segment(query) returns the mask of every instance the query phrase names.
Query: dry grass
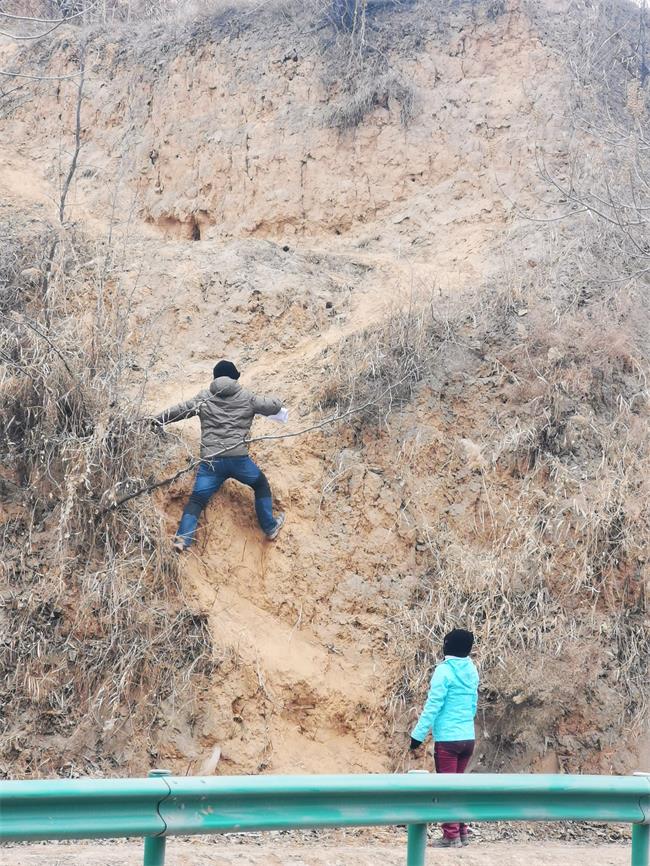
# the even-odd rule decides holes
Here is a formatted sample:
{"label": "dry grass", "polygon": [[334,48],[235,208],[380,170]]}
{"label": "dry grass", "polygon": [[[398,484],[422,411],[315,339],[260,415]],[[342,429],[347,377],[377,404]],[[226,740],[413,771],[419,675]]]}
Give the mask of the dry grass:
{"label": "dry grass", "polygon": [[351,407],[369,403],[366,409],[355,415],[353,423],[357,427],[367,425],[385,425],[391,412],[407,404],[413,397],[419,383],[428,378],[437,379],[436,361],[444,347],[456,339],[457,323],[451,320],[437,297],[426,301],[415,298],[408,307],[395,307],[388,311],[381,324],[353,335],[325,356],[329,371],[327,388],[321,395],[322,409],[343,412]]}
{"label": "dry grass", "polygon": [[416,97],[412,86],[401,72],[395,62],[394,45],[410,28],[404,24],[404,13],[413,4],[407,3],[368,3],[361,0],[343,0],[321,8],[320,14],[325,25],[321,35],[320,50],[323,66],[323,82],[329,99],[324,118],[325,124],[343,131],[357,128],[375,108],[389,109],[394,102],[399,105],[401,124],[407,126],[414,114]]}
{"label": "dry grass", "polygon": [[415,97],[413,90],[394,72],[386,71],[376,74],[372,68],[367,67],[356,75],[348,77],[340,86],[339,93],[330,99],[326,116],[326,124],[342,131],[357,128],[375,108],[389,109],[391,102],[395,101],[399,104],[400,118],[403,125],[407,126],[413,116]]}
{"label": "dry grass", "polygon": [[[391,312],[382,326],[359,335],[328,355],[332,383],[322,402],[343,408],[385,395],[354,423],[365,434],[379,426],[397,442],[399,412],[416,406],[440,436],[439,453],[423,448],[400,452],[400,471],[418,536],[418,586],[408,608],[394,612],[395,686],[390,706],[398,726],[422,699],[441,635],[452,625],[470,625],[476,632],[484,685],[481,723],[489,766],[545,750],[545,737],[559,753],[570,748],[567,726],[579,747],[602,749],[642,719],[647,705],[647,608],[648,528],[647,357],[641,338],[647,335],[647,197],[632,200],[638,215],[630,222],[629,183],[610,171],[617,155],[631,153],[636,188],[647,190],[646,96],[624,64],[625,45],[609,62],[607,53],[620,43],[594,27],[583,27],[576,77],[582,87],[593,87],[596,69],[611,71],[608,94],[587,115],[607,119],[588,135],[614,144],[597,165],[600,187],[581,163],[540,164],[548,182],[574,180],[570,201],[558,188],[563,213],[605,202],[611,233],[586,232],[561,241],[532,280],[515,265],[498,286],[485,287],[482,301],[461,312],[440,313],[438,299]],[[184,608],[164,543],[159,515],[147,499],[107,517],[99,512],[111,495],[146,481],[163,456],[149,431],[131,423],[139,405],[130,373],[124,311],[105,270],[87,269],[73,239],[63,237],[52,277],[44,287],[42,268],[49,246],[7,245],[0,274],[7,273],[3,420],[7,434],[3,447],[5,516],[2,539],[6,580],[4,699],[15,701],[21,713],[6,716],[7,755],[26,746],[38,765],[52,735],[88,736],[88,763],[101,736],[105,754],[120,760],[115,730],[154,725],[161,701],[179,698],[192,670],[201,669],[209,657],[204,620]],[[394,48],[416,52],[413,16],[404,29],[399,14],[370,16],[361,28],[329,28],[320,49],[330,101],[328,123],[351,129],[376,107],[399,101],[405,123],[413,109],[413,94],[392,62]],[[226,7],[184,25],[183,39],[205,39],[254,26],[290,43],[313,24],[292,28],[297,14],[279,3],[273,18],[231,15]],[[174,17],[177,4],[127,4],[126,29],[132,44],[147,39],[130,21]],[[506,10],[502,3],[479,4],[489,18]],[[633,137],[610,136],[622,123],[632,124]],[[422,3],[430,20],[440,23],[435,3]],[[147,43],[159,53],[162,24]],[[566,754],[566,766],[581,766],[582,756]],[[621,92],[626,95],[630,116],[621,113]],[[473,13],[477,4],[451,4]],[[180,51],[182,38],[165,41]],[[22,712],[25,726],[10,727]],[[598,3],[581,6],[596,15]]]}
{"label": "dry grass", "polygon": [[623,731],[640,729],[650,702],[646,665],[650,654],[647,589],[650,518],[647,507],[650,472],[647,316],[642,279],[614,286],[586,276],[617,240],[605,230],[589,254],[581,243],[561,263],[565,278],[551,292],[539,290],[558,265],[557,249],[528,276],[525,262],[494,285],[484,287],[476,301],[445,309],[438,298],[389,312],[381,325],[349,339],[328,354],[330,369],[324,403],[344,407],[382,393],[390,382],[402,383],[357,421],[355,443],[377,455],[393,448],[401,497],[417,533],[418,581],[410,606],[394,611],[392,644],[395,648],[395,684],[387,706],[397,732],[408,730],[423,699],[444,632],[457,625],[474,629],[483,685],[480,719],[484,767],[528,767],[535,756],[555,748],[564,767],[575,770],[590,766],[591,756],[619,741]]}
{"label": "dry grass", "polygon": [[0,314],[23,308],[26,298],[25,286],[28,288],[38,281],[44,269],[44,265],[51,240],[52,230],[41,221],[25,219],[10,213],[8,208],[2,208],[0,215]]}
{"label": "dry grass", "polygon": [[146,378],[132,369],[128,332],[129,302],[112,278],[108,251],[89,250],[68,232],[61,231],[46,290],[42,266],[47,256],[37,244],[30,253],[12,248],[5,260],[4,282],[19,288],[16,303],[3,309],[0,351],[3,359],[1,403],[4,514],[1,529],[3,620],[1,687],[3,758],[12,762],[12,775],[120,765],[126,748],[136,749],[136,735],[142,737],[139,765],[146,766],[162,704],[191,713],[190,683],[211,670],[212,653],[205,615],[184,603],[161,516],[150,498],[142,499],[114,512],[104,513],[104,506],[130,485],[146,483],[174,453],[163,452],[154,433],[137,418]]}

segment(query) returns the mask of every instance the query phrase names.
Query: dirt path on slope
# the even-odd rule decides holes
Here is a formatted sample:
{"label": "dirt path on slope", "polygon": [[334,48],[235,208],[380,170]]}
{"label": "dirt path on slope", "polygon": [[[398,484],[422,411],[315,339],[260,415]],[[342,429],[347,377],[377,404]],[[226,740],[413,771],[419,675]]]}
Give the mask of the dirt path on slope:
{"label": "dirt path on slope", "polygon": [[[192,557],[185,560],[184,575],[186,586],[191,586],[202,609],[208,612],[211,631],[218,639],[220,647],[233,647],[242,664],[257,673],[264,695],[273,711],[266,719],[268,735],[273,743],[273,769],[286,772],[307,772],[315,766],[335,767],[342,772],[379,772],[386,769],[382,756],[370,748],[364,750],[344,719],[355,715],[357,705],[373,706],[381,682],[371,657],[352,646],[328,647],[307,624],[290,624],[266,608],[279,600],[273,586],[265,586],[265,557],[272,554],[265,542],[245,531],[234,535],[225,551],[230,566],[213,562],[206,552],[206,563]],[[235,708],[245,717],[259,712],[259,699],[254,699],[252,705],[233,694]],[[233,757],[233,751],[247,745],[221,742],[225,762]],[[202,743],[207,754],[215,745],[209,738]]]}
{"label": "dirt path on slope", "polygon": [[[167,847],[166,866],[314,866],[404,866],[407,846],[369,845],[349,846],[299,847],[270,844],[258,845],[254,843],[234,844],[176,841],[171,839]],[[580,846],[553,842],[548,844],[532,843],[489,843],[466,849],[449,851],[429,849],[426,865],[455,863],[461,866],[592,866],[622,866],[629,863],[629,845]],[[46,844],[22,846],[4,850],[0,855],[1,866],[115,866],[139,866],[142,862],[142,844],[130,843],[101,844]]]}

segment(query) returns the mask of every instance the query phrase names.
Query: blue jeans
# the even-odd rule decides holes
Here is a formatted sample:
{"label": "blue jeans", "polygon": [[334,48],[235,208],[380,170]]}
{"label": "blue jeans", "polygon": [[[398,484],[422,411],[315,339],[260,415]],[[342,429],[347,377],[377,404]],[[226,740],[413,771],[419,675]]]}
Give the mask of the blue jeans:
{"label": "blue jeans", "polygon": [[276,523],[273,514],[271,489],[265,475],[249,456],[236,456],[234,457],[220,457],[201,463],[198,469],[193,489],[181,519],[176,538],[184,543],[185,547],[189,547],[193,542],[200,515],[212,497],[220,488],[225,481],[231,478],[252,488],[255,494],[255,509],[260,526],[267,536],[275,529]]}

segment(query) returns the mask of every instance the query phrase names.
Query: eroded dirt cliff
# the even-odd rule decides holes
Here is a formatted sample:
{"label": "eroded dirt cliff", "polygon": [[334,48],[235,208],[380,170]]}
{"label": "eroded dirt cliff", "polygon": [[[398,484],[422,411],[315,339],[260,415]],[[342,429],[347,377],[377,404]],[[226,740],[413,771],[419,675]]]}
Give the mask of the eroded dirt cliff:
{"label": "eroded dirt cliff", "polygon": [[[421,701],[441,633],[467,621],[476,630],[485,686],[478,727],[482,768],[629,769],[639,760],[634,733],[643,725],[647,514],[643,326],[638,302],[648,279],[605,296],[594,262],[618,263],[616,240],[590,233],[590,220],[556,221],[563,200],[545,176],[546,165],[570,175],[580,81],[572,71],[585,46],[575,37],[573,4],[439,4],[422,2],[376,11],[369,37],[387,54],[375,84],[360,78],[356,92],[337,66],[343,55],[318,17],[269,7],[255,15],[226,12],[175,25],[69,30],[29,51],[2,46],[3,63],[63,76],[86,64],[80,104],[79,158],[62,225],[56,226],[60,191],[74,146],[78,80],[31,82],[6,101],[0,167],[3,218],[27,238],[38,225],[76,239],[59,258],[28,257],[7,284],[32,285],[28,306],[8,318],[48,323],[43,271],[62,274],[56,297],[65,323],[53,343],[102,330],[105,299],[120,330],[127,390],[96,410],[103,423],[129,396],[132,414],[152,412],[204,388],[216,359],[233,358],[250,388],[282,394],[294,432],[374,397],[377,408],[299,437],[254,445],[288,523],[276,545],[266,543],[256,527],[249,491],[230,484],[210,504],[194,552],[175,564],[169,545],[192,476],[152,495],[164,532],[150,541],[189,608],[205,620],[211,638],[211,665],[190,682],[191,698],[159,693],[146,698],[160,704],[148,728],[133,729],[124,706],[103,705],[95,719],[67,714],[67,727],[39,727],[38,719],[63,685],[44,672],[23,718],[8,717],[6,763],[40,773],[107,763],[139,772],[154,763],[192,772],[379,771],[405,766],[405,737]],[[171,475],[197,447],[197,421],[188,421],[160,436],[143,431],[146,456],[136,483]],[[75,606],[58,585],[43,639]],[[51,537],[64,503],[40,515],[39,539]],[[13,492],[5,515],[22,534],[20,497]],[[61,567],[40,548],[38,563],[49,584]],[[17,577],[9,590],[27,607],[40,590],[36,580],[26,601]],[[20,489],[30,477],[7,461],[8,479]],[[20,539],[5,529],[8,554],[20,560]],[[260,420],[255,435],[282,432]]]}

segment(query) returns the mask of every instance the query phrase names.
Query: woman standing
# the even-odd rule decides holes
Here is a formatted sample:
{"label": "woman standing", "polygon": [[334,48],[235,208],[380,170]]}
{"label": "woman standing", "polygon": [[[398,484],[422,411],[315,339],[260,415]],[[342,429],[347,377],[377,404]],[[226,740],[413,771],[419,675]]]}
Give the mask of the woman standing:
{"label": "woman standing", "polygon": [[[410,750],[417,753],[429,732],[433,731],[435,768],[437,773],[464,773],[474,750],[475,740],[474,720],[477,708],[479,676],[474,664],[469,657],[474,641],[472,632],[462,629],[454,629],[445,636],[443,644],[444,661],[435,668],[426,702],[417,724],[411,734]],[[436,847],[458,847],[469,844],[469,829],[464,823],[446,823],[442,825],[443,837],[432,844]]]}

